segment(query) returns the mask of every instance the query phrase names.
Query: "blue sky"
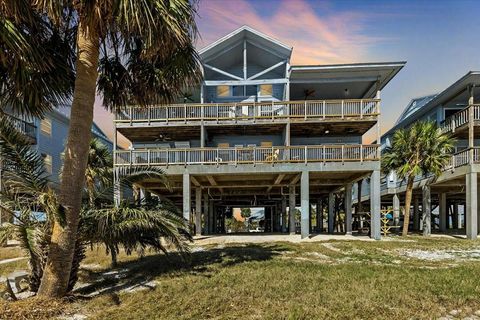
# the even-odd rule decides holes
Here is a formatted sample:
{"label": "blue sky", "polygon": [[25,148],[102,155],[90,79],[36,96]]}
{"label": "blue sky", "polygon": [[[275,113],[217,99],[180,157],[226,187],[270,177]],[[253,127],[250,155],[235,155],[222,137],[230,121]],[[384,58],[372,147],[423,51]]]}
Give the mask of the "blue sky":
{"label": "blue sky", "polygon": [[[478,18],[480,11],[480,1],[461,0],[455,1],[362,1],[254,0],[202,0],[199,4],[197,21],[201,38],[196,45],[200,48],[242,25],[246,24],[274,37],[283,42],[294,47],[293,63],[302,64],[320,64],[387,61],[407,61],[407,65],[382,92],[382,133],[391,127],[411,98],[441,91],[470,70],[480,70],[480,22]],[[111,133],[112,124],[106,118],[110,117],[98,105],[95,118],[107,133]]]}

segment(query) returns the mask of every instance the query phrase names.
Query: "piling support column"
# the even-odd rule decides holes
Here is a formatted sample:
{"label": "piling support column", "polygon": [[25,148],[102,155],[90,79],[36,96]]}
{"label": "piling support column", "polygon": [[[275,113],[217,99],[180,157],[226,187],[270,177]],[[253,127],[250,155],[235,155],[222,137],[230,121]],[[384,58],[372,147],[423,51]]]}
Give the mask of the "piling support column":
{"label": "piling support column", "polygon": [[467,239],[476,239],[477,237],[477,202],[477,172],[469,172],[466,176],[466,203],[465,218],[466,222],[465,226]]}
{"label": "piling support column", "polygon": [[204,206],[203,210],[204,224],[204,233],[206,234],[210,234],[209,221],[209,220],[208,216],[209,208],[208,202],[209,204],[208,194],[206,193],[204,193]]}
{"label": "piling support column", "polygon": [[300,189],[301,195],[301,239],[307,238],[310,234],[310,212],[309,189],[309,172],[305,170],[301,174],[301,191]]}
{"label": "piling support column", "polygon": [[399,225],[400,217],[400,202],[398,194],[394,194],[393,197],[392,205],[393,209],[393,218],[394,226],[398,226]]}
{"label": "piling support column", "polygon": [[197,187],[195,191],[195,206],[196,204],[195,211],[195,234],[198,236],[202,235],[201,234],[201,218],[202,212],[201,199],[202,191],[200,187]]}
{"label": "piling support column", "polygon": [[371,227],[370,237],[377,240],[381,240],[381,216],[380,209],[381,211],[380,190],[380,173],[379,169],[372,172],[370,180],[370,229]]}
{"label": "piling support column", "polygon": [[328,202],[328,232],[329,234],[333,234],[334,230],[334,213],[335,201],[335,197],[333,192],[331,192],[329,193]]}
{"label": "piling support column", "polygon": [[317,201],[316,216],[317,228],[317,232],[323,232],[323,204],[322,199],[318,199]]}
{"label": "piling support column", "polygon": [[190,179],[190,175],[188,171],[187,171],[183,173],[183,218],[189,223],[190,223],[191,203],[191,198]]}
{"label": "piling support column", "polygon": [[440,193],[439,196],[439,227],[440,231],[445,232],[447,228],[447,209],[448,211],[447,202],[447,197],[446,193]]}
{"label": "piling support column", "polygon": [[296,207],[295,198],[295,186],[290,186],[289,189],[289,230],[290,234],[294,234],[296,233],[295,226],[295,205]]}
{"label": "piling support column", "polygon": [[430,187],[426,185],[422,187],[422,195],[423,199],[422,206],[422,215],[423,235],[426,236],[430,236],[431,234],[431,196]]}
{"label": "piling support column", "polygon": [[420,228],[420,221],[419,202],[419,198],[415,196],[413,200],[413,230],[418,231]]}
{"label": "piling support column", "polygon": [[352,233],[352,191],[353,187],[350,183],[345,186],[345,197],[344,201],[345,207],[345,230],[347,235],[351,235]]}
{"label": "piling support column", "polygon": [[281,205],[281,218],[282,216],[281,223],[281,232],[285,233],[286,231],[287,233],[287,209],[286,211],[287,205],[287,200],[285,195],[282,196]]}

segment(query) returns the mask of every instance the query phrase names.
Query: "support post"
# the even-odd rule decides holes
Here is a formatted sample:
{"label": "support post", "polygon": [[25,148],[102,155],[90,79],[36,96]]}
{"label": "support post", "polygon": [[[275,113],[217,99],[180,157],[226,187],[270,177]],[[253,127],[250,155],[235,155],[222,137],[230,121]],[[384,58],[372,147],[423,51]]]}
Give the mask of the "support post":
{"label": "support post", "polygon": [[309,189],[309,172],[305,170],[301,172],[301,231],[301,239],[307,238],[310,234],[310,212]]}
{"label": "support post", "polygon": [[465,218],[466,222],[465,226],[467,239],[477,239],[477,213],[477,172],[469,172],[466,176],[466,203]]}
{"label": "support post", "polygon": [[213,201],[209,201],[208,219],[209,223],[209,234],[215,234],[216,232],[216,228],[215,216],[214,209],[215,209]]}
{"label": "support post", "polygon": [[296,204],[295,197],[295,186],[291,185],[289,188],[289,230],[290,234],[294,234],[296,233],[295,226],[295,208]]}
{"label": "support post", "polygon": [[381,208],[380,193],[380,170],[376,170],[372,172],[370,180],[370,237],[377,240],[381,240],[381,216],[380,212]]}
{"label": "support post", "polygon": [[400,202],[398,194],[394,194],[393,197],[392,206],[393,204],[393,218],[394,226],[398,226],[399,225],[400,217]]}
{"label": "support post", "polygon": [[333,234],[334,232],[334,213],[335,201],[335,197],[333,192],[331,192],[329,193],[328,202],[328,232],[329,234]]}
{"label": "support post", "polygon": [[201,234],[201,210],[202,208],[201,203],[201,199],[202,191],[200,187],[197,187],[195,191],[195,206],[196,204],[195,211],[195,234],[198,236],[202,235]]}
{"label": "support post", "polygon": [[208,202],[209,204],[208,194],[206,193],[204,193],[204,206],[203,210],[204,222],[204,233],[206,234],[210,234],[209,223],[208,213],[209,211],[209,207]]}
{"label": "support post", "polygon": [[423,235],[426,236],[430,236],[431,234],[431,197],[430,186],[426,185],[422,187],[422,196],[423,200],[422,205],[422,215]]}
{"label": "support post", "polygon": [[345,186],[344,205],[345,203],[345,230],[347,235],[351,235],[352,233],[352,191],[353,187],[351,183],[350,183]]}
{"label": "support post", "polygon": [[281,205],[281,227],[281,232],[287,232],[287,209],[286,211],[287,205],[287,200],[285,195],[282,196]]}
{"label": "support post", "polygon": [[418,231],[420,228],[420,221],[419,202],[419,198],[415,196],[413,200],[413,230]]}
{"label": "support post", "polygon": [[358,212],[356,213],[360,213],[363,212],[362,199],[362,186],[363,180],[359,180],[357,184],[357,204]]}
{"label": "support post", "polygon": [[190,175],[187,171],[183,173],[183,217],[189,224],[190,222],[191,202],[190,179]]}
{"label": "support post", "polygon": [[452,228],[456,229],[460,229],[459,216],[458,208],[458,204],[456,203],[454,203],[453,207],[452,224],[453,225]]}
{"label": "support post", "polygon": [[316,214],[317,230],[319,233],[323,231],[323,204],[322,199],[318,199],[317,202]]}
{"label": "support post", "polygon": [[448,219],[447,212],[448,209],[447,204],[447,197],[446,193],[440,193],[439,196],[439,227],[441,232],[445,232],[447,228],[447,220]]}

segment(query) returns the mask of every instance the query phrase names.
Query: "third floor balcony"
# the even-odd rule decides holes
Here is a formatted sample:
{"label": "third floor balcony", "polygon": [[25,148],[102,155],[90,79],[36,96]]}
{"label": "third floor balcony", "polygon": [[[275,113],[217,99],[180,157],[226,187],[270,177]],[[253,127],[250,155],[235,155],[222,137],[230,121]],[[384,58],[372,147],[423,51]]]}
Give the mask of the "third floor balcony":
{"label": "third floor balcony", "polygon": [[356,99],[354,100],[317,100],[295,101],[254,102],[226,103],[184,104],[154,105],[146,107],[130,106],[125,110],[116,114],[115,120],[116,126],[137,126],[171,124],[176,125],[196,123],[248,123],[282,121],[302,122],[303,121],[322,122],[353,121],[357,120],[370,121],[376,121],[379,111],[380,99]]}

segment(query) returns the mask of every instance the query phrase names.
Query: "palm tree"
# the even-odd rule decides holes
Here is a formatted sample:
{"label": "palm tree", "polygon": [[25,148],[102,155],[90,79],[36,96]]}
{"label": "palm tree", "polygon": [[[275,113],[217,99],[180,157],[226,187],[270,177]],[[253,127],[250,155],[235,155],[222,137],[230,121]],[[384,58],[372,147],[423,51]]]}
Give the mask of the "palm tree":
{"label": "palm tree", "polygon": [[[168,252],[164,244],[165,243],[181,253],[188,253],[188,241],[191,240],[186,222],[182,219],[176,209],[167,204],[143,203],[138,207],[124,202],[120,208],[113,208],[113,189],[112,176],[98,178],[102,171],[98,169],[105,164],[111,164],[111,157],[97,141],[92,141],[87,172],[95,182],[94,190],[86,190],[88,201],[84,204],[77,234],[71,270],[69,274],[67,292],[72,290],[78,278],[78,272],[81,262],[85,256],[86,244],[104,243],[112,257],[112,264],[115,265],[119,246],[123,246],[128,254],[137,249],[142,250],[148,247],[158,251]],[[27,254],[31,272],[29,278],[30,290],[36,292],[39,288],[50,248],[50,240],[54,221],[65,221],[64,213],[55,192],[49,185],[50,180],[44,165],[43,159],[31,145],[28,139],[16,129],[7,116],[0,116],[0,147],[2,151],[2,186],[0,190],[0,207],[14,218],[14,223],[3,224],[0,228],[0,243],[13,236],[18,240]],[[127,188],[137,181],[147,178],[165,180],[165,176],[159,168],[132,168],[120,182]],[[110,208],[90,207],[89,203],[98,204],[101,199],[103,205],[110,204]]]}
{"label": "palm tree", "polygon": [[407,180],[405,196],[405,209],[403,230],[401,235],[406,236],[408,232],[411,202],[415,177],[431,175],[435,178],[440,175],[450,159],[454,146],[454,140],[448,135],[441,132],[434,122],[421,122],[414,123],[409,129],[399,129],[394,133],[391,147],[387,148],[382,156],[382,168],[385,173],[394,171],[401,180]]}
{"label": "palm tree", "polygon": [[[200,66],[193,44],[197,32],[194,19],[196,7],[195,1],[179,0],[121,0],[101,1],[5,0],[0,7],[3,17],[12,17],[11,22],[19,26],[22,22],[20,17],[24,10],[40,17],[40,21],[46,21],[57,30],[73,30],[74,37],[61,37],[68,40],[68,48],[74,49],[75,73],[69,131],[65,149],[64,167],[59,196],[59,201],[64,211],[64,221],[55,221],[53,228],[48,260],[39,291],[39,295],[51,297],[63,296],[67,289],[80,213],[83,186],[87,164],[95,96],[98,91],[104,97],[104,105],[114,110],[131,103],[144,106],[148,104],[169,102],[176,98],[184,88],[197,83],[201,77]],[[68,56],[59,50],[57,59]]]}

